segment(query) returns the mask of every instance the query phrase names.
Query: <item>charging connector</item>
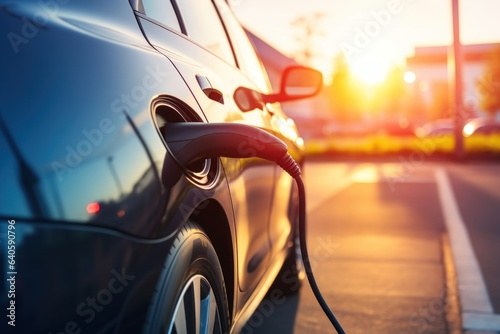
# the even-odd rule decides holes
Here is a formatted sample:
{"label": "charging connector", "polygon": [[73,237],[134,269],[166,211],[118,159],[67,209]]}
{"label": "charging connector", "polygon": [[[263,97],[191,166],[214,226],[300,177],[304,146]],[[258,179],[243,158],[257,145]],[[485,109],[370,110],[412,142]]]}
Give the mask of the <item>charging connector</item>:
{"label": "charging connector", "polygon": [[306,227],[306,210],[305,187],[301,175],[300,168],[291,155],[287,152],[288,148],[285,143],[273,135],[261,129],[243,124],[221,123],[172,123],[165,125],[163,134],[168,146],[168,150],[172,157],[183,169],[190,164],[200,159],[220,157],[243,158],[257,157],[272,161],[276,163],[294,178],[298,186],[299,196],[299,237],[301,253],[308,281],[317,300],[328,319],[339,334],[345,334],[344,330],[324,299],[318,287],[311,267],[307,248]]}

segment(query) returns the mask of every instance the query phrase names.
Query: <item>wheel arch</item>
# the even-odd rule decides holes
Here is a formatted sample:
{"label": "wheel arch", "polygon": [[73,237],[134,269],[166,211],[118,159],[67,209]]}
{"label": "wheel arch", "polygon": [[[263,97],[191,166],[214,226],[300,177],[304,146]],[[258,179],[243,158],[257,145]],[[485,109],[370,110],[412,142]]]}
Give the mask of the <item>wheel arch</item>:
{"label": "wheel arch", "polygon": [[235,255],[233,249],[233,243],[228,219],[224,210],[220,204],[214,200],[206,200],[199,205],[190,218],[190,220],[195,222],[201,226],[212,243],[220,262],[225,283],[229,309],[231,313],[231,317],[233,317],[236,279],[235,274]]}

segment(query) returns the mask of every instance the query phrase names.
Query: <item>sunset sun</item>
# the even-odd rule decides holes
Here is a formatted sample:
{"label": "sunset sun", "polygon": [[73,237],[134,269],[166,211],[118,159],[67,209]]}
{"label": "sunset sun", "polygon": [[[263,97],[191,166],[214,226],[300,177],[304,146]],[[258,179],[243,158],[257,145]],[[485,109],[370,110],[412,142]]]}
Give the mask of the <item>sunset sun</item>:
{"label": "sunset sun", "polygon": [[366,84],[372,85],[379,84],[385,81],[389,69],[388,65],[381,62],[367,60],[365,61],[360,60],[349,64],[350,67],[354,76],[362,82]]}

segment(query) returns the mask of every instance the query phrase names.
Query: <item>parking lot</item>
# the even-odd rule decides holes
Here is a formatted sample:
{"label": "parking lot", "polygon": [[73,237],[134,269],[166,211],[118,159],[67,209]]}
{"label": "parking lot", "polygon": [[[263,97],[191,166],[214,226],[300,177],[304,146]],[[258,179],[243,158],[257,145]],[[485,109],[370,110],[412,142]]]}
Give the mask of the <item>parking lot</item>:
{"label": "parking lot", "polygon": [[[326,299],[348,333],[460,333],[462,328],[472,330],[498,330],[500,297],[498,293],[498,269],[494,257],[499,252],[498,225],[500,190],[499,165],[492,163],[450,163],[422,162],[411,167],[398,162],[343,162],[322,160],[309,162],[304,168],[308,194],[308,238],[311,260],[318,283]],[[250,320],[242,333],[312,333],[327,332],[330,326],[306,282],[297,296],[264,301]],[[464,260],[468,245],[452,240],[457,232],[449,224],[450,199],[442,194],[451,189],[473,251],[476,257],[479,270],[475,272],[471,263],[456,263],[454,255]],[[456,275],[461,269],[456,267],[467,266],[466,276]],[[478,277],[485,283],[481,286],[473,282]],[[443,173],[449,183],[443,184]],[[479,300],[481,295],[486,295],[485,300]],[[472,295],[475,301],[467,300]]]}

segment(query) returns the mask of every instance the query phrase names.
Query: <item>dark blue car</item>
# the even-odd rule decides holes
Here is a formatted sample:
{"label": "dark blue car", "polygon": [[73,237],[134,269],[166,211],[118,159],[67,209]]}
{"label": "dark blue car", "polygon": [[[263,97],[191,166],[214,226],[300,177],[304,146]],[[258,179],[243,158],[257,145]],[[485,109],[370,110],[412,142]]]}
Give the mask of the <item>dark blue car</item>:
{"label": "dark blue car", "polygon": [[0,296],[2,333],[238,333],[275,281],[278,295],[297,291],[302,275],[296,264],[296,193],[292,178],[276,165],[261,159],[209,158],[181,167],[170,153],[164,137],[166,124],[186,122],[221,123],[241,123],[259,127],[283,140],[296,160],[300,163],[303,143],[294,125],[281,111],[279,101],[308,96],[313,93],[293,89],[299,77],[313,73],[306,68],[289,68],[283,75],[283,94],[273,94],[261,64],[245,34],[224,0],[203,0],[0,0],[0,243]]}

